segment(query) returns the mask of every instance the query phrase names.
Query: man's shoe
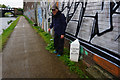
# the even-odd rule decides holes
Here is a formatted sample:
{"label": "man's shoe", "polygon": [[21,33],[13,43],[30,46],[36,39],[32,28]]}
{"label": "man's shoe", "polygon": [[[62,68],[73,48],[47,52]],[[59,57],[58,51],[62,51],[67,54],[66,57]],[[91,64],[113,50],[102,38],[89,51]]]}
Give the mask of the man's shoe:
{"label": "man's shoe", "polygon": [[62,55],[58,54],[57,57],[58,57]]}
{"label": "man's shoe", "polygon": [[58,51],[54,51],[52,52],[56,54],[57,52]]}

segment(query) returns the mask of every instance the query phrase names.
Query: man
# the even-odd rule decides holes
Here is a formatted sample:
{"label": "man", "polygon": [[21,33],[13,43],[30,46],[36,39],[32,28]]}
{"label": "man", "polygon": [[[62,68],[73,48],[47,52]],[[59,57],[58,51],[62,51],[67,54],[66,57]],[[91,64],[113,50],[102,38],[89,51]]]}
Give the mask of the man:
{"label": "man", "polygon": [[54,53],[58,53],[57,57],[58,56],[61,56],[63,54],[64,46],[64,40],[65,30],[67,25],[65,16],[63,15],[65,14],[63,14],[59,11],[57,6],[55,5],[53,5],[52,8],[52,22],[49,29],[48,30],[48,31],[52,30],[50,29],[54,27],[54,46],[56,51],[54,51]]}

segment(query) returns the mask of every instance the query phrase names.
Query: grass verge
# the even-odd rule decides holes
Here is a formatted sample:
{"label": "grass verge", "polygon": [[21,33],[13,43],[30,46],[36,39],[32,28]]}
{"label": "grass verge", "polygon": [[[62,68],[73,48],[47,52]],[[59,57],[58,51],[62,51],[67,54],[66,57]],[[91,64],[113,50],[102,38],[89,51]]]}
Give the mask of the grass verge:
{"label": "grass verge", "polygon": [[[80,66],[84,67],[83,69],[87,68],[86,67],[87,66],[82,66],[83,65],[82,61],[79,61],[79,63],[77,63],[70,61],[69,56],[69,50],[66,48],[64,48],[64,55],[59,57],[59,59],[63,61],[65,64],[66,65],[69,67],[70,71],[75,73],[78,74],[80,78],[85,78],[89,79],[88,75],[86,75],[84,71],[80,69],[81,68],[77,65],[82,65]],[[54,50],[54,44],[53,39],[49,33],[45,32],[44,33],[44,29],[43,31],[39,26],[33,26],[33,23],[28,17],[24,16],[33,28],[34,30],[35,28],[35,30],[44,40],[48,45],[47,45],[46,49],[52,53]]]}
{"label": "grass verge", "polygon": [[3,32],[0,36],[0,51],[1,53],[2,49],[6,43],[9,37],[13,31],[18,22],[20,17],[16,17],[18,18],[5,30],[3,30]]}

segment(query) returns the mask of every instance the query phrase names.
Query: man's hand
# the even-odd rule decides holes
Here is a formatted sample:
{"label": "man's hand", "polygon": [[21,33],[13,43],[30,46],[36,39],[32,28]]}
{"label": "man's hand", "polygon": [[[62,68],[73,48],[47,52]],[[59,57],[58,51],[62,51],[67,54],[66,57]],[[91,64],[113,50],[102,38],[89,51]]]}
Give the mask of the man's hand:
{"label": "man's hand", "polygon": [[65,38],[64,37],[64,35],[61,35],[61,39]]}
{"label": "man's hand", "polygon": [[49,27],[48,31],[50,32],[51,29]]}

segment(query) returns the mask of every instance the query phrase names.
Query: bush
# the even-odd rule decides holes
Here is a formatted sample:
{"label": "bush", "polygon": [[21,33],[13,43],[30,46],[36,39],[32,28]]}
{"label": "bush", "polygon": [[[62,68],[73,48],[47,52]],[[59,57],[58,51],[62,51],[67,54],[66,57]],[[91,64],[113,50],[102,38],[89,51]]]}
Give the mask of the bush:
{"label": "bush", "polygon": [[11,20],[7,22],[9,24],[14,21]]}

